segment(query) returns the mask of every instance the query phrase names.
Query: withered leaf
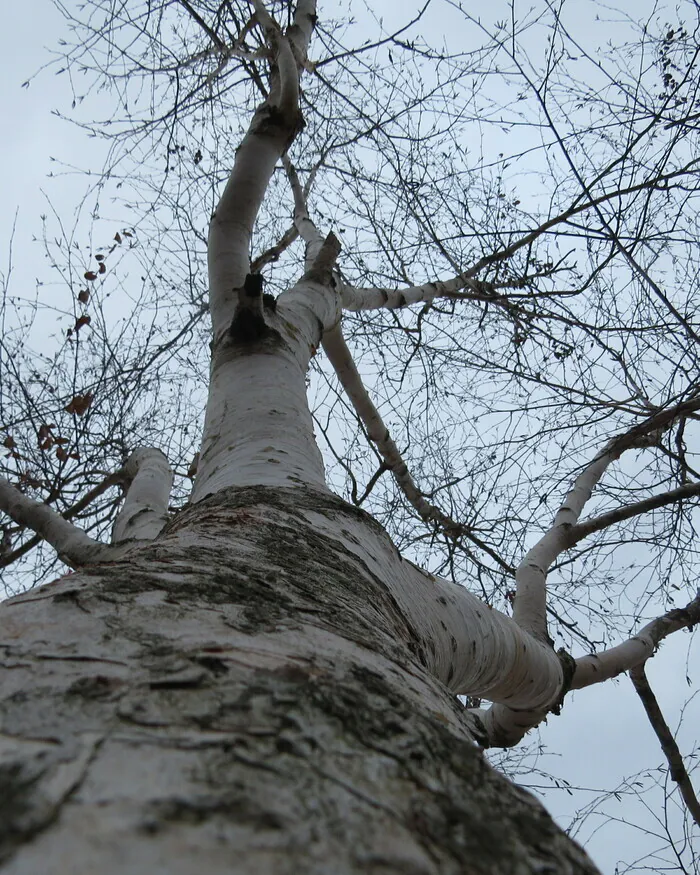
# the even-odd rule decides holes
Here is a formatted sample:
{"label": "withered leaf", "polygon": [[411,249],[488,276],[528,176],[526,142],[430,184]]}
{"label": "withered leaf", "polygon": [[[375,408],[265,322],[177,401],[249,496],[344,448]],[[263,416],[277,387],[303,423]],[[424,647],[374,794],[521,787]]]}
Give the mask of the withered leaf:
{"label": "withered leaf", "polygon": [[12,449],[16,447],[16,443],[14,439],[8,434],[3,441],[3,446],[9,449]]}
{"label": "withered leaf", "polygon": [[104,274],[106,271],[106,267],[104,263],[105,262],[100,262],[98,270],[99,274]]}
{"label": "withered leaf", "polygon": [[57,447],[55,454],[56,458],[62,461],[66,461],[69,457],[67,451],[61,447]]}
{"label": "withered leaf", "polygon": [[97,275],[95,272],[91,271],[86,271],[84,275],[84,278],[89,281],[93,281],[97,279]]}
{"label": "withered leaf", "polygon": [[116,231],[114,238],[114,239],[119,245],[122,241],[122,238],[118,231],[117,233]]}
{"label": "withered leaf", "polygon": [[92,402],[93,398],[92,394],[89,393],[85,395],[77,395],[73,397],[68,405],[64,408],[66,412],[80,416],[83,416]]}
{"label": "withered leaf", "polygon": [[91,321],[91,317],[86,315],[81,315],[76,321],[74,326],[74,330],[77,331],[82,327],[86,325],[89,325]]}
{"label": "withered leaf", "polygon": [[87,304],[89,300],[90,294],[88,290],[81,290],[78,295],[78,301],[84,304]]}

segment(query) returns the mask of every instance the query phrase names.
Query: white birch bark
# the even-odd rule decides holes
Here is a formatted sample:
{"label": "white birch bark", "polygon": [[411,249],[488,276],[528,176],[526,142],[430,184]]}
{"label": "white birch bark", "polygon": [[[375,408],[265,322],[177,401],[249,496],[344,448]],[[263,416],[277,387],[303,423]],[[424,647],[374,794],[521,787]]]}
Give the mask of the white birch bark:
{"label": "white birch bark", "polygon": [[159,450],[151,448],[141,448],[133,452],[123,468],[124,479],[128,486],[124,502],[114,524],[112,538],[115,543],[127,540],[146,541],[153,540],[160,532],[168,520],[168,503],[173,481],[173,472],[165,455]]}
{"label": "white birch bark", "polygon": [[107,546],[93,539],[46,504],[35,501],[26,496],[4,478],[0,478],[0,509],[18,523],[29,527],[55,548],[61,559],[72,568],[107,560],[113,555],[113,551]]}
{"label": "white birch bark", "polygon": [[[75,574],[4,603],[0,608],[0,858],[3,875],[100,875],[274,873],[376,873],[528,875],[535,872],[595,873],[582,851],[556,827],[537,801],[488,767],[473,741],[474,723],[433,672],[445,672],[451,636],[461,625],[456,587],[450,588],[408,568],[374,520],[326,492],[306,487],[226,489],[185,509],[153,543],[136,547],[123,560]],[[427,625],[418,633],[412,624],[442,599],[446,602],[431,622],[451,624],[431,649]],[[472,676],[487,689],[498,670],[479,657],[479,667],[453,679],[454,686]],[[502,623],[481,616],[483,641],[503,635]],[[395,586],[413,607],[410,619],[394,598]]]}

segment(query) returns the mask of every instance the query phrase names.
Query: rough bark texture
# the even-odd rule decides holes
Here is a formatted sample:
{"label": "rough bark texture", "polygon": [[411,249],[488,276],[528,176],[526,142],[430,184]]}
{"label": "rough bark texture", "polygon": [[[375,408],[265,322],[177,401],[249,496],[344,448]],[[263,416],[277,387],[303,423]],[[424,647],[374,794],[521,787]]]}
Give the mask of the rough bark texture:
{"label": "rough bark texture", "polygon": [[[454,696],[426,669],[429,657],[391,593],[357,551],[348,550],[327,532],[365,526],[368,544],[378,541],[377,524],[330,494],[308,488],[291,490],[248,487],[225,490],[183,511],[153,544],[138,548],[122,560],[79,572],[4,603],[0,617],[0,652],[2,656],[0,763],[0,846],[6,875],[91,875],[225,873],[363,873],[409,875],[485,873],[594,873],[590,860],[555,825],[538,802],[488,766],[474,742],[469,719]],[[321,516],[328,522],[322,529],[308,520]]]}

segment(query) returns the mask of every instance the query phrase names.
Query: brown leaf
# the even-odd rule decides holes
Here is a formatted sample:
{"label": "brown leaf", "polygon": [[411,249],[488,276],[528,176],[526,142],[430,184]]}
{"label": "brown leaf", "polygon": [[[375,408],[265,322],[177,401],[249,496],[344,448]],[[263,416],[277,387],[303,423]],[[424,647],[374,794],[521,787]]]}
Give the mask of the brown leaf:
{"label": "brown leaf", "polygon": [[9,449],[12,449],[16,447],[16,442],[12,437],[8,435],[3,441],[3,446]]}
{"label": "brown leaf", "polygon": [[103,254],[97,254],[94,256],[97,261],[103,261],[105,257]]}
{"label": "brown leaf", "polygon": [[103,274],[106,273],[106,267],[104,263],[105,262],[100,262],[98,270],[99,274]]}
{"label": "brown leaf", "polygon": [[86,271],[84,275],[84,278],[89,281],[93,281],[97,279],[97,275],[95,272],[91,271]]}
{"label": "brown leaf", "polygon": [[54,440],[56,444],[64,445],[65,444],[69,443],[69,439],[64,437],[59,436],[54,439]]}
{"label": "brown leaf", "polygon": [[77,395],[73,397],[68,405],[64,408],[66,412],[80,416],[83,416],[92,402],[94,396],[89,393],[85,395]]}
{"label": "brown leaf", "polygon": [[69,457],[67,451],[61,447],[57,447],[55,454],[56,458],[62,461],[66,461]]}
{"label": "brown leaf", "polygon": [[78,295],[78,301],[84,304],[87,304],[89,300],[90,294],[88,290],[81,290]]}
{"label": "brown leaf", "polygon": [[121,244],[122,240],[122,238],[118,231],[117,233],[116,231],[114,238],[115,241],[119,244]]}
{"label": "brown leaf", "polygon": [[54,446],[54,442],[51,437],[47,437],[46,439],[41,442],[39,446],[41,450],[46,451],[50,450]]}
{"label": "brown leaf", "polygon": [[55,428],[55,424],[47,424],[45,423],[39,426],[38,432],[38,436],[39,440],[43,440],[50,436],[50,433],[53,428]]}
{"label": "brown leaf", "polygon": [[132,233],[126,230],[123,231],[124,236],[128,238],[132,238],[133,237]]}
{"label": "brown leaf", "polygon": [[76,321],[74,326],[74,330],[77,331],[82,327],[86,325],[89,325],[91,321],[91,317],[86,315],[81,315]]}

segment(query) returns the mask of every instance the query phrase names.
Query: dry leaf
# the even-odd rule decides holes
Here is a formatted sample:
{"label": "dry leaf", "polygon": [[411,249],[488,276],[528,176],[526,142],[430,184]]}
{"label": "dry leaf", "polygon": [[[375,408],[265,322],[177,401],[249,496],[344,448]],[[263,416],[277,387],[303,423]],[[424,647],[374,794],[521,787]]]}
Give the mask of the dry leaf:
{"label": "dry leaf", "polygon": [[77,415],[82,417],[89,407],[93,399],[93,395],[89,393],[85,395],[77,395],[73,397],[68,405],[64,408],[66,412]]}

